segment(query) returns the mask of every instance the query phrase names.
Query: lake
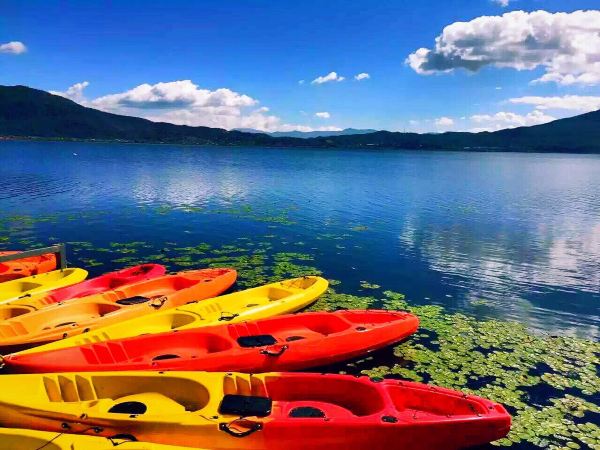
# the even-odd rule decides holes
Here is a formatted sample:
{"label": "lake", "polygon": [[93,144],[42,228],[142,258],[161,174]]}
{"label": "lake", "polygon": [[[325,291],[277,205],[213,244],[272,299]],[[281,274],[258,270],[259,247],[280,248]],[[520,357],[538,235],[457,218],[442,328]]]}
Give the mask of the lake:
{"label": "lake", "polygon": [[[196,148],[186,147],[69,143],[2,142],[0,148],[3,161],[0,172],[4,187],[0,197],[2,217],[25,215],[34,219],[54,215],[81,215],[80,220],[35,223],[10,236],[10,244],[49,243],[50,236],[60,241],[91,241],[99,247],[115,241],[142,241],[160,245],[171,241],[183,246],[201,242],[229,244],[241,237],[277,234],[278,248],[311,253],[325,275],[357,288],[362,279],[405,294],[412,303],[435,303],[474,314],[520,321],[539,331],[597,338],[600,321],[600,156],[506,153],[487,153],[229,148]],[[106,263],[92,272],[96,273],[116,268]],[[199,215],[185,211],[189,208],[202,209]]]}
{"label": "lake", "polygon": [[522,449],[572,441],[583,446],[593,424],[598,422],[598,395],[600,384],[596,366],[600,320],[600,156],[512,153],[235,148],[48,142],[0,142],[2,191],[0,195],[0,246],[9,249],[68,242],[69,264],[88,268],[93,275],[145,260],[167,263],[173,271],[210,264],[236,265],[241,274],[239,289],[272,279],[319,271],[331,280],[335,293],[314,308],[370,306],[410,308],[421,316],[423,332],[408,343],[329,370],[409,378],[470,390],[505,403],[516,417],[511,440]]}

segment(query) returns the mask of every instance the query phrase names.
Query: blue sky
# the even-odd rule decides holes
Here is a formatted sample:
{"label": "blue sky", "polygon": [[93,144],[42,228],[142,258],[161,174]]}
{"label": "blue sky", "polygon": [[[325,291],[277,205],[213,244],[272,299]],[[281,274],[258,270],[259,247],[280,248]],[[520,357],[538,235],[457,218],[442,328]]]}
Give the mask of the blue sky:
{"label": "blue sky", "polygon": [[[0,1],[0,85],[22,84],[59,93],[87,105],[120,113],[195,125],[275,129],[362,128],[427,131],[496,129],[510,126],[535,124],[600,108],[600,61],[600,21],[598,0],[540,0],[352,1],[167,1],[70,2]],[[446,50],[435,51],[435,40],[445,28],[461,21],[443,41]],[[345,79],[318,84],[311,82],[332,72]],[[407,58],[423,47],[431,52],[409,64]],[[473,72],[471,57],[484,62]],[[537,42],[523,35],[523,30],[531,30]],[[539,10],[547,12],[542,17],[527,14]],[[523,14],[501,18],[505,14],[518,10]],[[368,73],[370,78],[354,79],[360,73]],[[499,36],[514,28],[511,36]]]}

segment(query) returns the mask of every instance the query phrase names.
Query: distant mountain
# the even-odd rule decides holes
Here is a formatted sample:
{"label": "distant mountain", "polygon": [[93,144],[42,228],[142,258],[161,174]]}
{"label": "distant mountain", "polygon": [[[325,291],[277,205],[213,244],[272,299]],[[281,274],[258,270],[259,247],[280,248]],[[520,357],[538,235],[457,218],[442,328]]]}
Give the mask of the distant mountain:
{"label": "distant mountain", "polygon": [[269,136],[227,131],[217,128],[181,126],[165,123],[159,123],[140,118],[113,114],[82,106],[68,99],[42,91],[23,86],[0,86],[0,136],[28,137],[60,139],[113,140],[132,142],[146,142],[206,145],[260,145],[265,141],[272,141]]}
{"label": "distant mountain", "polygon": [[358,129],[348,128],[338,131],[313,131],[307,132],[299,131],[277,132],[266,132],[249,128],[234,129],[237,131],[251,133],[260,133],[267,134],[273,137],[289,137],[306,139],[307,138],[324,137],[341,136],[373,133],[379,130],[369,129]]}
{"label": "distant mountain", "polygon": [[357,133],[328,136],[299,138],[205,127],[193,127],[154,122],[140,118],[112,114],[84,107],[68,99],[24,86],[0,86],[0,139],[13,138],[66,140],[98,140],[149,143],[170,143],[174,144],[282,147],[361,148],[374,149],[379,148],[493,151],[582,152],[600,153],[600,111],[593,112],[536,126],[481,133],[452,132],[440,134],[425,134],[362,130],[364,134]]}

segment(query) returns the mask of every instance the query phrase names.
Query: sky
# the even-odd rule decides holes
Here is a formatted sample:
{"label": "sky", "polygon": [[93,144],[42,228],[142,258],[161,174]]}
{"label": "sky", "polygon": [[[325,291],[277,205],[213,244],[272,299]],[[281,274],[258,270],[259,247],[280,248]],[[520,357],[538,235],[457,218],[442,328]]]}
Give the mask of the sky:
{"label": "sky", "polygon": [[421,132],[478,131],[537,124],[600,109],[600,2],[596,0],[378,0],[276,1],[268,0],[208,1],[22,1],[0,0],[0,85],[25,85],[62,95],[84,105],[116,113],[181,124],[280,131],[338,130],[347,127]]}

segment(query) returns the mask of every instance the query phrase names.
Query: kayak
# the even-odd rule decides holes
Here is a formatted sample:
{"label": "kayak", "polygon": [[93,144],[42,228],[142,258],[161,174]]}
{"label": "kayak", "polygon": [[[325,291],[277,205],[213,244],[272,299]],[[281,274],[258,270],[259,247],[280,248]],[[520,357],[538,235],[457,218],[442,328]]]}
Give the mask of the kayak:
{"label": "kayak", "polygon": [[12,428],[6,429],[0,427],[0,441],[3,449],[10,450],[113,450],[117,447],[122,450],[190,450],[189,447],[172,446],[141,442],[132,441],[130,436],[124,435],[107,438],[91,436],[87,436]]}
{"label": "kayak", "polygon": [[299,370],[330,364],[359,356],[407,338],[417,330],[419,319],[410,313],[372,310],[362,311],[349,311],[301,313],[235,324],[227,324],[149,335],[23,355],[9,355],[3,359],[5,370],[11,373],[32,373],[155,370],[201,371],[230,371],[250,373]]}
{"label": "kayak", "polygon": [[328,282],[324,278],[309,276],[274,283],[190,304],[145,316],[127,320],[76,336],[70,337],[41,346],[21,351],[17,354],[25,354],[83,345],[117,339],[121,339],[146,334],[154,334],[230,322],[239,322],[275,316],[298,311],[311,304],[327,290]]}
{"label": "kayak", "polygon": [[[0,263],[0,283],[16,279],[44,273],[57,269],[57,263],[56,256],[52,253],[42,255],[23,258],[16,260],[8,261]],[[22,252],[16,251],[1,251],[0,256],[5,256],[17,254]]]}
{"label": "kayak", "polygon": [[27,298],[31,296],[74,284],[84,280],[88,274],[86,270],[75,268],[66,268],[68,269],[58,270],[4,282],[0,284],[0,304],[5,304],[13,300],[21,298]]}
{"label": "kayak", "polygon": [[425,450],[452,450],[484,444],[505,437],[512,419],[502,406],[485,399],[447,389],[398,380],[372,380],[368,378],[334,374],[272,373],[253,375],[234,373],[194,372],[93,372],[89,373],[10,375],[0,376],[0,422],[3,426],[109,437],[127,433],[140,441],[211,448],[217,450],[231,449],[342,450],[388,450],[391,442],[398,449]]}
{"label": "kayak", "polygon": [[237,274],[235,270],[218,268],[181,272],[175,275],[167,275],[125,286],[102,293],[70,300],[0,322],[0,348],[25,346],[29,347],[52,342],[132,318],[141,317],[188,303],[216,296],[228,289],[236,280]]}
{"label": "kayak", "polygon": [[165,274],[166,270],[164,266],[156,264],[144,264],[101,275],[95,278],[80,282],[76,284],[53,290],[53,291],[10,301],[0,306],[0,320],[6,320],[33,311],[41,309],[46,306],[72,299],[91,295],[111,290],[146,279],[151,279]]}

